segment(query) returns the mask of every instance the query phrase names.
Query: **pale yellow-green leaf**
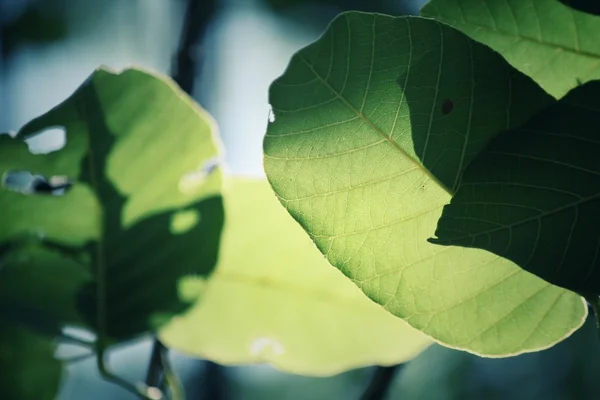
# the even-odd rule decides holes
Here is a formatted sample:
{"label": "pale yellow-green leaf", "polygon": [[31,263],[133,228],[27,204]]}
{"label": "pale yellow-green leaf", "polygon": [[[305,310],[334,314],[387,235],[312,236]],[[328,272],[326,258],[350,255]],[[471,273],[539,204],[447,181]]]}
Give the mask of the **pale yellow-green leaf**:
{"label": "pale yellow-green leaf", "polygon": [[360,290],[327,262],[301,228],[279,204],[266,181],[249,179],[233,179],[225,190],[226,221],[218,267],[207,283],[200,279],[186,279],[182,292],[203,292],[195,306],[187,313],[175,319],[162,330],[162,338],[166,344],[182,352],[227,364],[266,362],[286,371],[311,375],[327,375],[370,364],[393,364],[405,361],[416,355],[430,343],[429,339],[367,298]]}

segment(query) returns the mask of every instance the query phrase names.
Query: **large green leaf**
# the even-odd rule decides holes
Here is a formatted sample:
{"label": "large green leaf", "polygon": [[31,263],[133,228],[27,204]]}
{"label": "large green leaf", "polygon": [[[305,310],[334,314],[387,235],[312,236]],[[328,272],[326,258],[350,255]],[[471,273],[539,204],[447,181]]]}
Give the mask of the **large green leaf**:
{"label": "large green leaf", "polygon": [[48,339],[37,335],[23,328],[9,324],[4,321],[0,321],[0,378],[0,398],[4,399],[27,400],[53,400],[57,398],[63,370],[62,363],[54,358],[55,344]]}
{"label": "large green leaf", "polygon": [[498,54],[444,24],[422,18],[397,18],[361,13],[346,13],[337,18],[318,41],[295,55],[284,75],[272,84],[269,97],[274,111],[264,143],[266,173],[281,202],[310,235],[327,259],[360,287],[370,297],[391,312],[446,345],[492,356],[513,354],[547,347],[569,335],[582,324],[587,311],[581,297],[549,284],[500,257],[484,251],[457,247],[445,248],[427,242],[462,170],[496,132],[518,125],[550,101],[540,88],[508,65]]}
{"label": "large green leaf", "polygon": [[204,293],[194,308],[176,319],[162,330],[162,338],[169,346],[181,351],[225,364],[268,362],[286,371],[311,375],[326,375],[369,364],[393,364],[402,362],[414,356],[431,342],[425,336],[372,302],[338,271],[330,266],[302,230],[278,203],[267,182],[262,180],[235,179],[225,191],[226,218],[219,264],[211,279],[205,284],[199,279],[189,278],[185,284],[188,290],[204,288]]}
{"label": "large green leaf", "polygon": [[474,39],[487,45],[499,52],[514,66],[532,78],[547,91],[555,97],[560,98],[577,85],[596,79],[600,79],[600,41],[597,36],[600,29],[600,17],[573,9],[556,0],[432,0],[420,11],[423,16],[432,17],[461,30]]}
{"label": "large green leaf", "polygon": [[[207,276],[215,266],[223,215],[220,193],[221,171],[212,167],[219,150],[213,134],[213,120],[171,81],[136,69],[127,69],[117,74],[101,67],[66,101],[23,127],[16,138],[3,137],[0,141],[0,173],[6,182],[14,171],[25,171],[46,177],[67,176],[74,185],[64,196],[28,195],[6,189],[0,191],[0,218],[3,222],[0,232],[0,242],[10,246],[27,236],[35,235],[88,265],[95,279],[79,291],[79,309],[86,316],[86,320],[104,336],[123,338],[155,328],[189,305],[190,300],[179,298],[178,280],[187,274]],[[66,129],[67,144],[63,149],[46,155],[30,155],[23,140],[55,126]]]}
{"label": "large green leaf", "polygon": [[597,135],[600,128],[600,80],[575,89],[558,103],[541,112],[521,127],[497,137],[467,168],[460,185],[450,204],[445,207],[436,232],[437,239],[431,241],[440,244],[482,248],[514,261],[523,268],[554,284],[580,292],[600,294],[600,140]]}

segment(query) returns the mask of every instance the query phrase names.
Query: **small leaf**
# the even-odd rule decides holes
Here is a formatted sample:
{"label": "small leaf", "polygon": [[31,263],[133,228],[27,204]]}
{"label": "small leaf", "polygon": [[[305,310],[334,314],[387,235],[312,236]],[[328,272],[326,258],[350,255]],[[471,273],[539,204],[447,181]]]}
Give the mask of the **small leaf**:
{"label": "small leaf", "polygon": [[413,357],[431,342],[426,337],[369,300],[359,289],[328,264],[302,230],[278,203],[265,180],[233,179],[226,191],[225,198],[227,217],[217,270],[208,282],[204,283],[198,278],[187,278],[183,285],[202,292],[196,306],[164,328],[160,337],[171,347],[185,353],[226,364],[268,362],[283,370],[308,375],[327,375],[370,364],[393,364],[403,362]]}
{"label": "small leaf", "polygon": [[[374,14],[346,13],[335,19],[320,39],[294,55],[284,75],[271,85],[270,100],[276,120],[269,124],[264,143],[265,171],[280,201],[309,234],[323,254],[370,297],[386,309],[446,345],[492,356],[503,356],[545,348],[568,336],[583,323],[587,310],[581,297],[554,286],[524,271],[510,261],[481,250],[436,246],[427,242],[466,165],[499,132],[519,125],[552,101],[535,83],[513,69],[496,53],[454,29],[433,20],[407,17],[395,18]],[[444,116],[441,109],[445,99],[453,99],[453,111]]]}
{"label": "small leaf", "polygon": [[523,268],[554,284],[579,292],[600,294],[600,141],[597,136],[600,129],[600,80],[575,89],[558,103],[541,112],[521,127],[497,137],[467,168],[460,185],[450,204],[445,207],[432,243],[481,248],[513,261]]}
{"label": "small leaf", "polygon": [[[48,179],[65,176],[72,185],[63,196],[18,193],[7,187],[0,189],[0,244],[11,246],[32,235],[85,261],[83,265],[94,279],[78,291],[79,310],[103,338],[124,339],[158,327],[189,306],[192,300],[179,298],[178,281],[185,275],[208,276],[215,266],[223,217],[222,201],[220,197],[221,169],[214,166],[218,153],[214,121],[170,80],[136,69],[127,69],[119,73],[100,68],[66,101],[22,127],[15,139],[0,136],[0,176],[20,170]],[[47,129],[61,127],[67,132],[65,148],[43,155],[30,154],[23,140],[31,138]]]}
{"label": "small leaf", "polygon": [[52,400],[57,399],[63,371],[62,363],[54,358],[54,353],[56,346],[52,341],[37,335],[25,329],[0,321],[0,373],[0,398],[4,399],[33,400]]}
{"label": "small leaf", "polygon": [[600,27],[600,17],[569,8],[558,0],[509,0],[501,1],[479,0],[430,0],[423,8],[421,12],[423,16],[434,18],[462,31],[472,38],[489,46],[500,53],[515,67],[532,78],[549,93],[557,98],[564,96],[569,90],[583,83],[600,78],[600,40],[596,40]]}

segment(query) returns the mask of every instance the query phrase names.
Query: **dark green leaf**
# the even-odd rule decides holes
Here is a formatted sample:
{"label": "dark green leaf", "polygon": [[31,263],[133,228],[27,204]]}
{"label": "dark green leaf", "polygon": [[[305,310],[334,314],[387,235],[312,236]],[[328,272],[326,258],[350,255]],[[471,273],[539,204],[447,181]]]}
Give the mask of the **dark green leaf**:
{"label": "dark green leaf", "polygon": [[471,164],[465,172],[459,188],[449,205],[445,207],[432,243],[481,248],[513,261],[523,268],[554,284],[580,292],[600,294],[600,137],[600,81],[595,81],[575,89],[559,102],[540,113],[521,127],[497,137]]}
{"label": "dark green leaf", "polygon": [[5,318],[31,327],[49,334],[59,335],[62,326],[66,323],[73,325],[82,325],[83,321],[78,311],[76,302],[77,294],[83,285],[91,281],[92,277],[85,260],[78,261],[73,257],[66,257],[55,250],[36,244],[28,244],[12,249],[7,249],[6,253],[0,256],[0,314]]}
{"label": "dark green leaf", "polygon": [[54,358],[54,353],[56,346],[52,341],[34,334],[27,330],[0,320],[0,398],[9,400],[53,400],[57,398],[58,392],[60,386],[63,369],[61,362]]}

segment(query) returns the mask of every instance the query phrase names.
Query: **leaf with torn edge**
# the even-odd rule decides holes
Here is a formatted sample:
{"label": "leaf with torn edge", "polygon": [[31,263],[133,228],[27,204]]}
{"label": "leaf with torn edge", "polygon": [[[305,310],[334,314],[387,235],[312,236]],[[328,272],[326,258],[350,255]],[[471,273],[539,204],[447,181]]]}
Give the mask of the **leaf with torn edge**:
{"label": "leaf with torn edge", "polygon": [[[123,339],[155,329],[189,306],[191,300],[179,297],[179,281],[186,275],[208,276],[215,266],[223,217],[222,201],[220,196],[221,170],[214,165],[219,156],[214,121],[169,79],[133,68],[117,73],[101,67],[66,101],[24,126],[15,138],[0,137],[0,174],[5,185],[0,191],[0,213],[0,243],[10,247],[31,234],[66,255],[82,260],[94,280],[78,290],[78,309],[88,323],[104,337]],[[27,194],[10,190],[7,176],[23,171],[48,179],[66,176],[73,186],[62,196],[47,194]],[[36,155],[29,153],[23,141],[55,126],[65,129],[67,141],[64,148],[48,154]]]}

